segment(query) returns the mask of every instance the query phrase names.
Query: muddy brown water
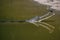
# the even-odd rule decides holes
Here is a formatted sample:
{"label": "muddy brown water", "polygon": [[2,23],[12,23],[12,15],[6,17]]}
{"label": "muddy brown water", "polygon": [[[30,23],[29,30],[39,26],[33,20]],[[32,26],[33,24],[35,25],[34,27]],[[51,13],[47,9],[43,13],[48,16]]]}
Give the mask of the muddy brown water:
{"label": "muddy brown water", "polygon": [[[56,15],[53,17],[45,21],[45,22],[50,20],[51,21],[52,20],[54,22],[46,22],[56,27],[54,32],[51,34],[47,31],[49,30],[47,30],[41,26],[37,27],[34,25],[30,23],[25,23],[27,22],[23,23],[16,23],[18,22],[14,23],[0,23],[0,40],[60,40],[60,17],[59,19],[60,15],[59,14],[58,16],[59,12],[56,12]],[[46,7],[45,8],[42,4],[42,6],[37,3],[32,1],[33,0],[1,0],[1,2],[0,0],[1,3],[0,7],[1,5],[0,10],[1,10],[0,15],[0,19],[11,20],[22,20],[30,18],[37,15],[42,15],[46,13],[47,12]]]}

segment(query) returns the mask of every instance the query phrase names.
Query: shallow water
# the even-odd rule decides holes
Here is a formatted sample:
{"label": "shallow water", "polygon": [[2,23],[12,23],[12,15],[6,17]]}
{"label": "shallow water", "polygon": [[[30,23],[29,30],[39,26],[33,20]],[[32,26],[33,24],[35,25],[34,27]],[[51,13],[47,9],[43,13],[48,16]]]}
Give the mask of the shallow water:
{"label": "shallow water", "polygon": [[[56,12],[56,14],[55,16],[45,21],[53,20],[51,21],[53,22],[46,22],[56,27],[55,31],[51,34],[47,31],[49,30],[47,30],[41,26],[37,27],[34,25],[26,22],[22,23],[16,23],[18,22],[12,23],[0,23],[0,31],[1,37],[0,35],[0,40],[60,40],[60,18],[59,20],[60,16],[60,15],[57,14],[58,13],[60,12]],[[21,20],[28,19],[34,16],[38,15],[42,15],[46,13],[47,13],[46,6],[42,6],[44,5],[40,6],[38,3],[31,1],[33,0],[2,0],[1,2],[1,6],[0,19],[4,19],[8,20],[6,19],[11,20]],[[37,6],[37,4],[38,4],[38,5]]]}
{"label": "shallow water", "polygon": [[60,11],[60,1],[58,0],[52,0],[54,1],[50,0],[33,0],[40,4],[44,5],[51,6],[50,8],[57,10],[55,11]]}

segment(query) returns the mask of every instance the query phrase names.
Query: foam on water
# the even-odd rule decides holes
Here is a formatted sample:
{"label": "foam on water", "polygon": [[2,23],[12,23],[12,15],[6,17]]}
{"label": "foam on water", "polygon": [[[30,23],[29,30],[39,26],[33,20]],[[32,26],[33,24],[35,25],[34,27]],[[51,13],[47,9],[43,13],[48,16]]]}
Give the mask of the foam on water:
{"label": "foam on water", "polygon": [[39,4],[46,5],[50,6],[50,8],[60,11],[60,0],[33,0],[35,1],[39,3]]}

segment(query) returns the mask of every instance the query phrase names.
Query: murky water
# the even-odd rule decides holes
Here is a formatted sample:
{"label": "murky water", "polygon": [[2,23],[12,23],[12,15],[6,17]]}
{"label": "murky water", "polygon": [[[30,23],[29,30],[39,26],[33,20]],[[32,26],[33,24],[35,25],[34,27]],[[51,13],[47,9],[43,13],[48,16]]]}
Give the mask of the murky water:
{"label": "murky water", "polygon": [[[35,25],[28,23],[0,23],[0,40],[60,40],[60,18],[59,20],[60,16],[60,15],[56,14],[55,16],[45,21],[53,20],[51,21],[53,22],[46,22],[50,24],[51,24],[56,27],[56,28],[52,34],[49,34],[49,33],[45,28],[41,27],[42,26],[36,27]],[[47,11],[45,6],[41,6],[37,3],[32,1],[33,0],[1,0],[1,4],[0,7],[1,5],[0,19],[4,19],[9,20],[7,19],[12,20],[22,20],[30,18],[37,15],[42,15],[46,13]],[[59,13],[58,11],[57,13]],[[38,5],[37,6],[37,4],[38,4]]]}

